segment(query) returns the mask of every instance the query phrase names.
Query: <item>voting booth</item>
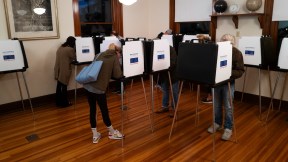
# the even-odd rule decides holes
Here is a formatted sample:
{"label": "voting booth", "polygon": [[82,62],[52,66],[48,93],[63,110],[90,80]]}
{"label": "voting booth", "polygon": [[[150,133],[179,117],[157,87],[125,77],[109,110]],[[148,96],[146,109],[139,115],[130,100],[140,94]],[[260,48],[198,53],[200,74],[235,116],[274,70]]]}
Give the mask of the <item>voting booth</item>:
{"label": "voting booth", "polygon": [[188,42],[194,39],[198,39],[197,36],[198,35],[184,35],[182,41],[183,42],[189,41]]}
{"label": "voting booth", "polygon": [[280,101],[278,106],[278,110],[280,110],[283,98],[284,92],[286,88],[287,75],[288,69],[288,63],[287,65],[288,59],[288,38],[283,38],[280,48],[278,60],[277,66],[278,68],[278,75],[277,75],[273,91],[271,97],[270,103],[266,117],[266,121],[265,122],[267,123],[269,115],[270,112],[273,105],[272,105],[275,93],[278,83],[278,82],[280,78],[280,73],[283,72],[284,72],[285,75],[282,87],[281,88],[281,96]]}
{"label": "voting booth", "polygon": [[174,47],[173,40],[173,35],[164,35],[166,34],[162,35],[161,40],[167,40],[168,41],[170,46]]}
{"label": "voting booth", "polygon": [[194,43],[189,43],[185,42],[179,44],[179,50],[177,62],[176,75],[179,79],[184,80],[193,81],[193,82],[206,84],[213,85],[225,81],[229,79],[231,75],[232,63],[232,46],[230,42],[219,42],[216,44],[212,43],[208,44]]}
{"label": "voting booth", "polygon": [[142,41],[128,41],[130,42],[125,42],[125,46],[124,44],[122,51],[123,55],[123,75],[126,77],[131,77],[141,75],[143,75],[144,71],[144,54],[143,45]]}
{"label": "voting booth", "polygon": [[117,46],[119,47],[123,46],[122,45],[118,38],[114,36],[109,36],[111,37],[104,37],[104,39],[102,43],[100,45],[100,52],[104,52],[105,51],[108,49],[110,44],[113,43]]}
{"label": "voting booth", "polygon": [[278,61],[278,64],[277,64],[280,69],[283,69],[288,70],[288,38],[283,38],[282,43],[280,49]]}
{"label": "voting booth", "polygon": [[[203,43],[183,42],[179,44],[178,58],[177,59],[176,75],[180,80],[180,88],[177,105],[175,109],[174,116],[170,132],[169,139],[170,140],[172,133],[179,106],[180,98],[183,86],[183,81],[189,81],[194,82],[198,84],[209,84],[212,88],[212,95],[215,99],[214,92],[214,88],[221,85],[223,83],[227,83],[229,91],[230,89],[230,80],[232,69],[232,46],[230,42],[226,41],[227,42],[209,43]],[[212,125],[214,125],[215,118],[214,114],[215,110],[215,106],[213,101]],[[213,151],[214,153],[215,142],[215,131],[213,134]],[[198,120],[198,110],[196,107],[195,119]],[[232,106],[232,97],[230,93],[230,103]],[[198,96],[197,98],[197,105],[198,103]],[[236,138],[236,130],[235,133]],[[235,123],[234,128],[235,130]]]}
{"label": "voting booth", "polygon": [[[150,121],[151,125],[151,130],[153,133],[153,126],[149,110],[148,103],[146,95],[146,91],[145,89],[143,77],[145,69],[144,66],[145,59],[144,58],[144,45],[145,47],[144,42],[139,40],[140,39],[128,38],[130,39],[126,39],[126,41],[122,47],[123,64],[123,74],[126,80],[128,78],[133,78],[138,76],[141,77],[142,84],[144,97],[145,97],[146,107]],[[121,106],[122,112],[123,114],[124,106],[124,94],[123,96],[124,87],[123,80],[121,80]],[[124,126],[123,122],[124,122],[122,117],[122,133],[124,132],[123,128]],[[131,88],[132,90],[132,85],[133,81],[131,83]],[[123,139],[122,141],[122,147],[123,145]],[[147,52],[148,53],[151,51]]]}
{"label": "voting booth", "polygon": [[33,114],[33,119],[35,119],[32,104],[28,87],[24,73],[28,67],[28,64],[24,47],[22,41],[18,40],[0,40],[0,74],[3,73],[11,73],[15,72],[16,74],[18,85],[22,103],[23,109],[24,109],[23,95],[22,94],[21,87],[19,79],[18,74],[17,72],[21,72],[22,74],[26,89],[27,94],[29,101],[31,110]]}
{"label": "voting booth", "polygon": [[22,41],[16,40],[0,40],[0,55],[1,53],[0,60],[0,73],[6,73],[11,72],[24,71],[28,68],[28,64],[27,60],[26,55]]}
{"label": "voting booth", "polygon": [[257,66],[261,65],[262,60],[261,57],[261,45],[260,41],[261,37],[259,36],[256,36],[252,37],[241,37],[239,40],[238,49],[242,52],[243,56],[243,60],[245,65]]}
{"label": "voting booth", "polygon": [[76,59],[78,63],[89,62],[93,61],[93,60],[95,56],[95,51],[93,39],[92,37],[76,37],[76,44],[75,42],[76,50]]}

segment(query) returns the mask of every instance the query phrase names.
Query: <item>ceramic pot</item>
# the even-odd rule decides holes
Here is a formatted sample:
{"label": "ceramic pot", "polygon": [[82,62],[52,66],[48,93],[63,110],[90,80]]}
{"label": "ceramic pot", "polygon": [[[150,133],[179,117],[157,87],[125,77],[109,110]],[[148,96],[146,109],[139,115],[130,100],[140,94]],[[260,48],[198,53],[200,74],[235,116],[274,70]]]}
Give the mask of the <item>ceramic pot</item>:
{"label": "ceramic pot", "polygon": [[220,13],[222,13],[226,11],[227,7],[228,6],[226,1],[224,0],[217,0],[214,4],[214,8],[215,12]]}
{"label": "ceramic pot", "polygon": [[247,0],[246,2],[246,6],[248,10],[252,12],[257,10],[261,7],[262,3],[262,0]]}

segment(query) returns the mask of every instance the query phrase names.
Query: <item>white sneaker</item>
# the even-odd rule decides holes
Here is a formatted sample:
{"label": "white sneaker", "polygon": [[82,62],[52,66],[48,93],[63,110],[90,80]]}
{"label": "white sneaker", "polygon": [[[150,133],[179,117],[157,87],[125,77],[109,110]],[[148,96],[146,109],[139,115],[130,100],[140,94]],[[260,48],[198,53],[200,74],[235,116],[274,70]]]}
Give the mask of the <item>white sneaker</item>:
{"label": "white sneaker", "polygon": [[230,139],[232,135],[232,130],[226,128],[224,131],[223,135],[222,135],[221,139],[226,141]]}
{"label": "white sneaker", "polygon": [[125,136],[121,134],[118,130],[114,130],[114,131],[112,134],[109,130],[109,138],[112,139],[121,139]]}
{"label": "white sneaker", "polygon": [[93,143],[98,143],[99,139],[100,141],[101,135],[98,131],[96,136],[93,136]]}
{"label": "white sneaker", "polygon": [[211,126],[206,130],[210,133],[215,133],[217,131],[221,130],[221,126],[216,123],[214,123],[214,127],[215,131],[213,130],[213,126]]}

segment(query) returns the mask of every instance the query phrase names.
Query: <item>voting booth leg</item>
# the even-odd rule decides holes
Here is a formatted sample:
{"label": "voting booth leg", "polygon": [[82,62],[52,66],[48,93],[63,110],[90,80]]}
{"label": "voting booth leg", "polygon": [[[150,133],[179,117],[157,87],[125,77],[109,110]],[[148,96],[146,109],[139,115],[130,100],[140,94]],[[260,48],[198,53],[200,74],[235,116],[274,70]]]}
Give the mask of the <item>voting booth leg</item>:
{"label": "voting booth leg", "polygon": [[[121,82],[121,122],[122,120],[121,125],[121,131],[123,135],[124,133],[124,93],[123,95],[124,89],[124,84],[122,80]],[[122,148],[124,145],[124,138],[122,138],[121,142],[122,140]]]}
{"label": "voting booth leg", "polygon": [[31,110],[33,115],[33,119],[35,120],[34,111],[31,100],[29,91],[25,76],[23,72],[22,73],[22,74],[24,81],[26,89],[27,94],[29,101]]}
{"label": "voting booth leg", "polygon": [[[150,74],[150,86],[151,100],[151,110],[153,114],[154,114],[154,97],[153,82],[153,74]],[[153,121],[153,117],[154,115],[152,115],[152,119]]]}
{"label": "voting booth leg", "polygon": [[244,81],[243,82],[242,93],[241,98],[241,102],[243,102],[244,93],[244,89],[246,84],[246,76],[248,71],[247,70],[247,65],[245,68]]}
{"label": "voting booth leg", "polygon": [[[272,90],[271,77],[270,67],[268,65],[268,69],[269,81],[270,93],[271,99],[272,97],[272,92],[273,94]],[[272,103],[272,109],[274,109],[273,102]]]}
{"label": "voting booth leg", "polygon": [[262,104],[261,99],[261,70],[260,67],[258,71],[259,73],[259,78],[258,76],[259,82],[259,120],[262,121],[262,107],[261,102]]}
{"label": "voting booth leg", "polygon": [[212,118],[212,125],[213,129],[212,138],[212,143],[213,147],[212,145],[213,155],[213,161],[216,161],[215,148],[215,132],[216,132],[214,123],[215,119],[215,97],[214,86],[211,91],[212,91],[212,95],[213,99],[212,98],[213,103]]}
{"label": "voting booth leg", "polygon": [[16,76],[19,90],[21,99],[22,105],[23,110],[25,110],[24,101],[23,100],[23,96],[21,88],[19,79],[18,74],[16,71]]}
{"label": "voting booth leg", "polygon": [[[77,83],[75,79],[75,84],[74,97],[74,110],[76,110],[76,106],[77,96]],[[77,65],[73,66],[75,67],[75,72],[74,70],[75,76],[76,78],[77,74]]]}
{"label": "voting booth leg", "polygon": [[287,77],[287,72],[285,72],[285,76],[282,89],[281,96],[278,108],[278,111],[280,111],[283,98],[285,87],[286,89],[286,83],[285,85]]}
{"label": "voting booth leg", "polygon": [[149,109],[148,105],[148,101],[147,100],[145,87],[143,77],[141,77],[141,80],[144,93],[145,100],[147,112],[149,117],[151,128],[152,133],[154,130],[153,124],[154,125],[152,121]]}
{"label": "voting booth leg", "polygon": [[231,106],[232,112],[232,119],[233,123],[234,135],[235,140],[233,141],[236,143],[238,143],[238,141],[236,129],[236,124],[234,114],[234,107],[233,100],[231,92],[231,86],[230,82],[228,82],[229,96],[229,101]]}
{"label": "voting booth leg", "polygon": [[179,105],[181,93],[182,93],[183,83],[183,81],[180,81],[180,90],[178,96],[178,102],[177,102],[174,114],[174,116],[171,128],[169,136],[169,143],[171,138],[171,137],[174,126],[175,120],[177,117],[177,113]]}
{"label": "voting booth leg", "polygon": [[267,124],[268,119],[271,108],[272,108],[273,111],[273,101],[275,93],[279,79],[280,75],[280,73],[279,71],[275,82],[274,88],[272,93],[270,102],[266,117],[265,124]]}
{"label": "voting booth leg", "polygon": [[[170,71],[168,71],[168,75],[170,88],[171,92],[172,98],[173,107],[175,108],[175,103],[173,90],[171,78]],[[172,113],[173,113],[173,112],[172,111]]]}
{"label": "voting booth leg", "polygon": [[200,86],[198,83],[197,87],[197,91],[196,102],[195,117],[195,125],[198,126],[199,122],[199,102],[200,90]]}

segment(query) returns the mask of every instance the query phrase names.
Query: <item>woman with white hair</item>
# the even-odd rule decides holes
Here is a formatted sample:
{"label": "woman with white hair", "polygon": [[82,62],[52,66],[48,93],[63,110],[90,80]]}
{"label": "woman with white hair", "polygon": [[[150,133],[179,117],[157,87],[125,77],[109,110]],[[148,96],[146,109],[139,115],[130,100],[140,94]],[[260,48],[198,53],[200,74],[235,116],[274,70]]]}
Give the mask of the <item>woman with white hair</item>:
{"label": "woman with white hair", "polygon": [[[224,128],[224,132],[221,138],[223,140],[229,140],[232,134],[233,122],[233,105],[230,104],[229,99],[229,91],[228,84],[224,84],[214,88],[214,99],[215,113],[214,111],[215,119],[214,124],[214,128],[213,130],[213,126],[209,127],[208,130],[209,133],[214,133],[214,130],[216,131],[221,130],[223,124]],[[230,41],[233,46],[232,49],[232,74],[230,78],[231,79],[230,83],[232,99],[232,101],[234,97],[235,83],[235,79],[240,78],[244,72],[244,65],[242,53],[235,46],[234,48],[235,43],[235,39],[234,35],[226,34],[222,36],[220,41]],[[224,125],[222,119],[223,114],[222,107],[222,102],[224,107],[225,112],[225,116]]]}

